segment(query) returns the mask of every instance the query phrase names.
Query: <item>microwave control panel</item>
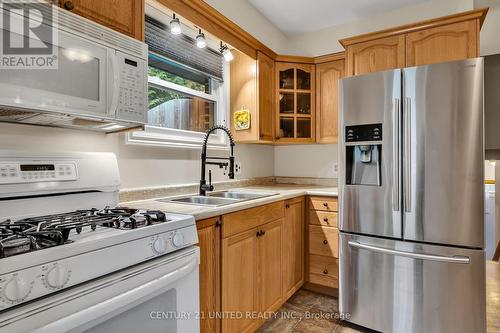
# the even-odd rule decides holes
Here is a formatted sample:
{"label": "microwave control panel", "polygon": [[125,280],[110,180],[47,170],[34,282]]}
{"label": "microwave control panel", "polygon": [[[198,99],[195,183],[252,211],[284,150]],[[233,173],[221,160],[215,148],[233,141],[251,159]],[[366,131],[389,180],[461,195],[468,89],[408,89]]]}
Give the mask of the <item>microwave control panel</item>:
{"label": "microwave control panel", "polygon": [[117,55],[119,66],[120,87],[119,92],[119,98],[116,113],[117,119],[146,123],[147,107],[147,62],[143,60],[118,52]]}
{"label": "microwave control panel", "polygon": [[18,161],[14,162],[0,162],[0,184],[28,183],[54,181],[69,181],[78,179],[76,164],[71,162],[53,163],[45,163],[21,162]]}

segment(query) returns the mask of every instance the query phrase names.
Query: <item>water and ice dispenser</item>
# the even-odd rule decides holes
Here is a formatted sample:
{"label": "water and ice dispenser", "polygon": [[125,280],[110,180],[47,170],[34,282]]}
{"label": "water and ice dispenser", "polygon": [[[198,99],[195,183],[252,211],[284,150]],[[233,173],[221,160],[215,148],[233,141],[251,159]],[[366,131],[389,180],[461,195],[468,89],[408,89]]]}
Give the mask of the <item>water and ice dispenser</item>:
{"label": "water and ice dispenser", "polygon": [[345,126],[346,158],[346,185],[363,185],[382,186],[381,162],[382,156],[382,124],[370,124],[366,125]]}

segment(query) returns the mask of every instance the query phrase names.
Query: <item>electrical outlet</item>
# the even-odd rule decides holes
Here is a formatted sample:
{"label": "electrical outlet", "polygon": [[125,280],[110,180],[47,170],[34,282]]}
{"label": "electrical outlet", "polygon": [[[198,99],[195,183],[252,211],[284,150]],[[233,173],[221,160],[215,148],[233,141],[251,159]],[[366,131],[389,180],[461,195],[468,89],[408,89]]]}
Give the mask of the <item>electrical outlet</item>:
{"label": "electrical outlet", "polygon": [[242,172],[242,167],[241,163],[235,163],[235,173],[236,175],[240,175]]}
{"label": "electrical outlet", "polygon": [[333,175],[334,177],[338,177],[339,170],[339,166],[338,162],[333,162]]}

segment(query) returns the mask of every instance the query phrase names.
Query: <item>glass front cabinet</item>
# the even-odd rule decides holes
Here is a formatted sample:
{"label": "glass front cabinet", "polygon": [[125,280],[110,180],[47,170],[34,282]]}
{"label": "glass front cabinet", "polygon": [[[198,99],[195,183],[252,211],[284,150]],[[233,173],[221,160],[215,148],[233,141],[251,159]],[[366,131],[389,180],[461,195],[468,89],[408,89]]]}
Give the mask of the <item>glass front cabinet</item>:
{"label": "glass front cabinet", "polygon": [[277,86],[276,91],[277,95],[276,100],[277,119],[276,124],[276,138],[275,143],[306,143],[315,141],[315,126],[314,122],[315,116],[315,98],[314,94],[315,84],[315,74],[314,65],[278,62],[276,64],[276,82]]}

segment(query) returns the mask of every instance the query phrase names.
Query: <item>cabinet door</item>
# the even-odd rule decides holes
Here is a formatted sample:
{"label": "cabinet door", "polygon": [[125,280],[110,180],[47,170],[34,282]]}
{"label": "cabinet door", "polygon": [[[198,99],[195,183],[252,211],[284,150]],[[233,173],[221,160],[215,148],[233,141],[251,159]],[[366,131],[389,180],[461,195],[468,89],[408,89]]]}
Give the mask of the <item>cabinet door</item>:
{"label": "cabinet door", "polygon": [[101,0],[59,0],[60,6],[74,13],[84,17],[132,37],[140,40],[144,40],[144,0],[109,0],[105,1]]}
{"label": "cabinet door", "polygon": [[[259,289],[257,276],[258,264],[258,244],[257,229],[252,229],[240,234],[223,239],[222,244],[222,311],[247,313],[248,312],[259,311],[257,293]],[[222,321],[222,331],[225,333],[235,333],[252,332],[260,325],[259,321],[243,316],[240,318],[224,318]]]}
{"label": "cabinet door", "polygon": [[276,310],[281,306],[282,302],[282,238],[283,218],[260,227],[261,233],[258,240],[259,246],[259,270],[260,274],[258,275],[259,283],[256,291],[259,293],[260,305],[259,311],[266,312],[271,312]]}
{"label": "cabinet door", "polygon": [[259,112],[259,129],[260,127],[259,139],[263,141],[274,141],[274,98],[275,94],[274,75],[275,68],[274,67],[274,60],[259,51],[257,57],[258,75],[258,90]]}
{"label": "cabinet door", "polygon": [[283,300],[285,301],[297,291],[301,287],[304,282],[304,258],[305,250],[304,246],[305,240],[305,234],[304,197],[285,201],[285,219],[283,225],[283,271]]}
{"label": "cabinet door", "polygon": [[200,276],[200,311],[201,315],[200,322],[200,333],[215,333],[220,332],[220,320],[214,318],[214,313],[220,311],[220,230],[220,226],[219,217],[200,221],[197,221],[200,255],[199,278]]}
{"label": "cabinet door", "polygon": [[321,143],[338,143],[338,96],[339,80],[344,77],[345,69],[345,60],[338,60],[316,65],[316,142]]}
{"label": "cabinet door", "polygon": [[423,30],[407,34],[406,50],[407,54],[407,67],[471,58],[479,56],[479,20],[471,20]]}
{"label": "cabinet door", "polygon": [[374,72],[405,67],[405,35],[397,35],[395,36],[387,37],[351,45],[347,46],[346,55],[347,62],[346,69],[347,76],[359,75]]}

